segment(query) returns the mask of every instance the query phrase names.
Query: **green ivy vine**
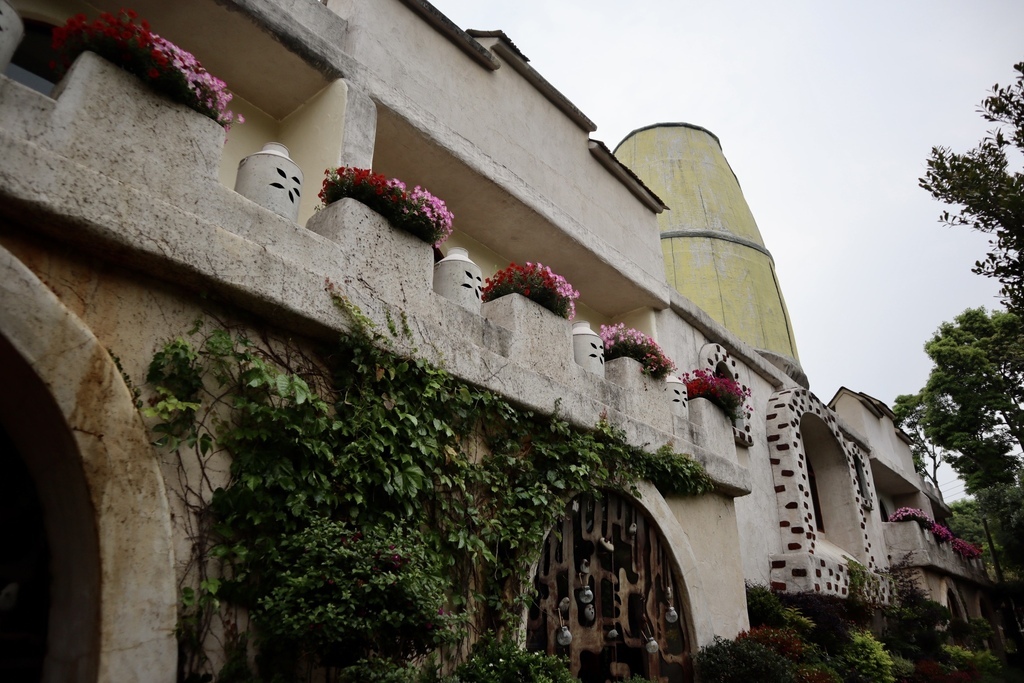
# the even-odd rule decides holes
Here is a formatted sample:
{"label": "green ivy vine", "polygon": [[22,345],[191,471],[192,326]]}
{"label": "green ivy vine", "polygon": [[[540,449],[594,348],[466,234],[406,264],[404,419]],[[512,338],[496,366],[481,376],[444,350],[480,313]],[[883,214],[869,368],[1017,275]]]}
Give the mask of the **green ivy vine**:
{"label": "green ivy vine", "polygon": [[[518,408],[492,392],[468,384],[423,359],[399,356],[358,309],[334,294],[356,329],[333,348],[312,355],[221,327],[167,343],[153,358],[147,378],[154,394],[145,415],[155,418],[156,443],[183,458],[193,452],[201,464],[221,449],[230,454],[230,483],[215,490],[203,515],[211,519],[208,537],[197,540],[201,585],[185,591],[179,632],[183,646],[182,680],[212,680],[198,651],[210,613],[225,603],[246,607],[256,628],[229,641],[237,654],[219,674],[220,681],[292,681],[314,666],[328,669],[328,680],[408,680],[409,662],[432,652],[444,658],[474,633],[500,632],[517,623],[528,597],[529,567],[536,560],[544,538],[573,496],[594,496],[605,490],[635,492],[638,480],[651,480],[664,494],[699,495],[714,487],[700,464],[666,446],[653,453],[626,444],[621,432],[603,420],[588,432],[572,427],[564,420]],[[245,664],[245,641],[256,642],[258,675]]]}

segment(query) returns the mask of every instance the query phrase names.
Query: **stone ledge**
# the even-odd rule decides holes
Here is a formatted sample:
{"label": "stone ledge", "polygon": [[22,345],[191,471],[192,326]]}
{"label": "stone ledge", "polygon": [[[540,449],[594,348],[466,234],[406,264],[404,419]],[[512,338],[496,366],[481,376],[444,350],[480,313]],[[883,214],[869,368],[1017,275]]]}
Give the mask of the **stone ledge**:
{"label": "stone ledge", "polygon": [[[322,289],[329,278],[382,329],[406,313],[413,338],[395,341],[401,351],[423,355],[463,379],[502,394],[515,403],[545,413],[557,412],[571,423],[587,429],[604,417],[625,431],[631,444],[653,450],[668,443],[703,462],[723,494],[734,496],[751,492],[750,475],[745,469],[671,429],[672,423],[654,425],[626,399],[612,400],[600,387],[616,386],[584,371],[572,362],[570,330],[566,323],[563,348],[567,370],[563,374],[541,375],[530,358],[500,352],[516,345],[515,332],[462,309],[430,291],[430,247],[403,243],[404,234],[395,238],[395,255],[420,247],[425,255],[396,269],[422,273],[423,291],[411,292],[411,283],[395,289],[368,286],[359,269],[353,269],[351,250],[262,209],[211,179],[203,181],[220,150],[220,140],[208,135],[199,137],[208,148],[186,158],[174,173],[193,179],[180,194],[161,184],[165,176],[130,175],[88,158],[71,159],[56,150],[88,156],[88,147],[52,145],[60,136],[40,123],[34,133],[23,126],[6,127],[6,122],[20,119],[11,111],[42,96],[10,89],[10,83],[0,81],[0,145],[6,151],[0,160],[0,212],[17,230],[76,247],[101,259],[193,291],[209,293],[231,305],[252,311],[296,332],[325,339],[350,327]],[[187,136],[195,123],[217,125],[195,113],[168,106],[154,126],[179,128],[169,136]],[[380,220],[349,207],[362,226]],[[108,136],[146,136],[148,131],[108,131]],[[146,182],[157,182],[158,188],[139,187]],[[334,221],[326,211],[320,221]]]}

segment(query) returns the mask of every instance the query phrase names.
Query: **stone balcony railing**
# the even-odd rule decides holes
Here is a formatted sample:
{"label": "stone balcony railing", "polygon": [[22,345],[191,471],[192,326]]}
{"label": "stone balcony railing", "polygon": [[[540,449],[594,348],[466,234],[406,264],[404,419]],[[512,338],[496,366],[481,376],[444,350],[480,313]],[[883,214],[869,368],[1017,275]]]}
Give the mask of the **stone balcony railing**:
{"label": "stone balcony railing", "polygon": [[884,535],[892,563],[900,563],[905,557],[910,567],[928,568],[979,583],[990,583],[982,559],[966,559],[953,551],[950,543],[938,543],[933,534],[914,521],[884,523]]}
{"label": "stone balcony railing", "polygon": [[329,281],[383,329],[396,319],[406,320],[410,337],[396,340],[400,351],[423,355],[464,380],[492,390],[521,405],[546,413],[555,412],[577,426],[591,427],[604,417],[624,430],[630,443],[653,449],[666,443],[701,460],[723,495],[743,495],[751,491],[750,474],[738,461],[730,423],[713,411],[695,410],[688,419],[672,413],[663,387],[634,372],[617,372],[604,379],[572,363],[571,324],[535,311],[529,301],[493,302],[479,316],[434,293],[431,288],[432,247],[392,228],[378,215],[350,199],[319,213],[304,228],[261,207],[221,185],[216,177],[225,134],[217,124],[150,91],[141,81],[88,52],[78,60],[50,99],[0,75],[0,216],[11,225],[189,291],[215,293],[224,302],[268,318],[293,331],[321,339],[350,329],[350,323],[323,289]]}

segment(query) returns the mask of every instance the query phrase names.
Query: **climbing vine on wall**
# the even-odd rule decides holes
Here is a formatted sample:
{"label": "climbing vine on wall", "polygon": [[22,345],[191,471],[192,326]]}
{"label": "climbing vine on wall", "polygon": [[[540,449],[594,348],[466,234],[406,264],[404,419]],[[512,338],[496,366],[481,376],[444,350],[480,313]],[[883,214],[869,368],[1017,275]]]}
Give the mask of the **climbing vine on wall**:
{"label": "climbing vine on wall", "polygon": [[[303,666],[325,667],[343,681],[405,671],[410,659],[433,652],[447,653],[473,633],[501,630],[519,622],[531,563],[569,498],[606,489],[634,493],[637,480],[649,479],[665,494],[697,495],[713,489],[701,465],[665,446],[654,454],[626,444],[620,432],[604,421],[588,432],[574,428],[562,419],[517,408],[493,393],[467,384],[421,358],[402,357],[391,350],[388,338],[342,297],[334,295],[356,329],[334,348],[314,355],[218,326],[193,343],[180,337],[156,353],[146,377],[154,393],[146,414],[153,419],[158,444],[201,465],[219,453],[230,453],[230,476],[194,514],[209,519],[208,533],[196,539],[199,592],[187,590],[182,622],[183,679],[207,665],[193,650],[201,646],[210,612],[225,602],[247,608],[255,626],[258,678],[222,672],[220,680],[294,680]],[[243,647],[227,668],[244,670],[245,634],[230,641]]]}

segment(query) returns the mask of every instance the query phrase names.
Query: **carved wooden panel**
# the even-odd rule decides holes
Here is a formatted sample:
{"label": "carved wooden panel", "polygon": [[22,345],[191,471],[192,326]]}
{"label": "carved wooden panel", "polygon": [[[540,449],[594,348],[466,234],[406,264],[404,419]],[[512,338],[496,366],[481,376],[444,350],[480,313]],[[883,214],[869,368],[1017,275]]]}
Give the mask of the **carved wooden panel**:
{"label": "carved wooden panel", "polygon": [[[569,656],[573,672],[584,682],[603,683],[622,680],[632,675],[642,675],[663,683],[687,683],[693,679],[685,632],[687,611],[676,588],[670,563],[657,530],[626,498],[607,493],[600,499],[576,499],[570,504],[563,519],[546,538],[534,581],[536,596],[529,615],[527,641],[528,649]],[[572,636],[566,646],[558,641],[564,625]]]}

